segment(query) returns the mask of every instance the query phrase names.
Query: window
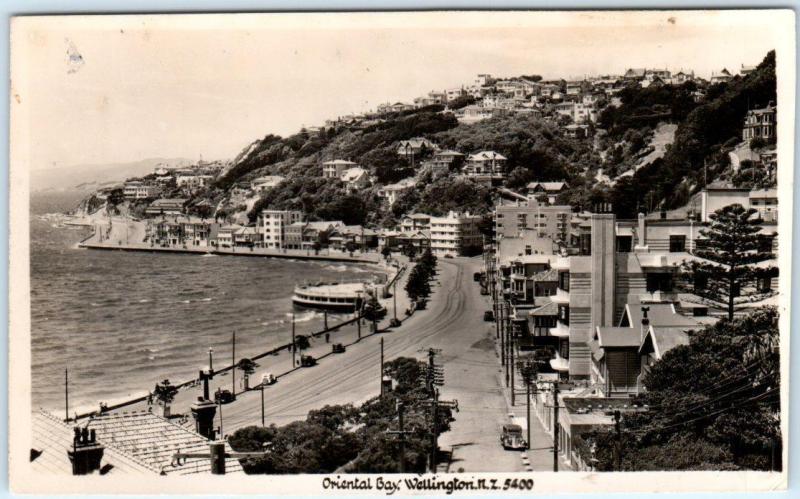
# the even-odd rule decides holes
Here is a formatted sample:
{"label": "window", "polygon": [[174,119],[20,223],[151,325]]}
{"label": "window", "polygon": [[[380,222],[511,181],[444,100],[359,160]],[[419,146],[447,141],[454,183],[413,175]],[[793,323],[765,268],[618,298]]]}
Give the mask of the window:
{"label": "window", "polygon": [[569,325],[569,305],[559,305],[558,310],[558,318],[563,324],[568,325]]}
{"label": "window", "polygon": [[627,253],[631,252],[632,246],[632,236],[617,236],[617,252],[623,253]]}
{"label": "window", "polygon": [[569,272],[560,272],[558,275],[558,287],[563,290],[565,291],[569,291]]}
{"label": "window", "polygon": [[670,235],[670,252],[684,252],[686,248],[686,235]]}
{"label": "window", "polygon": [[531,255],[532,253],[532,249],[530,245],[526,245],[525,248],[525,255]]}
{"label": "window", "polygon": [[759,291],[763,293],[765,293],[771,291],[771,278],[769,277],[760,277],[757,282]]}
{"label": "window", "polygon": [[650,273],[646,275],[646,288],[648,292],[652,293],[657,291],[666,292],[672,291],[673,287],[672,279],[672,275],[668,273]]}

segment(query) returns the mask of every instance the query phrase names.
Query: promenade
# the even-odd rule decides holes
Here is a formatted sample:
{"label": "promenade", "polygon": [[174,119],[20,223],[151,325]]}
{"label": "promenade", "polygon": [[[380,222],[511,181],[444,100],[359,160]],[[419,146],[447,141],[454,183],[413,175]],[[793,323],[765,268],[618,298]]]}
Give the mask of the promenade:
{"label": "promenade", "polygon": [[[407,271],[397,284],[398,317],[404,320],[401,326],[388,329],[388,321],[393,315],[393,299],[385,300],[388,315],[379,325],[380,333],[370,334],[368,324],[362,324],[360,341],[356,322],[330,333],[330,343],[326,343],[324,335],[311,340],[311,348],[304,353],[318,358],[316,367],[294,368],[291,351],[286,350],[258,359],[259,366],[250,384],[259,384],[262,374],[270,372],[279,377],[277,383],[265,388],[263,409],[266,424],[282,425],[305,418],[310,410],[333,404],[358,404],[380,393],[380,358],[382,338],[385,361],[404,356],[423,359],[428,348],[442,349],[436,361],[444,366],[445,382],[441,389],[441,400],[458,400],[459,406],[451,430],[440,437],[441,458],[440,471],[495,472],[524,471],[525,467],[518,452],[504,451],[498,442],[502,425],[508,421],[508,407],[500,379],[500,366],[495,352],[493,323],[481,321],[487,305],[471,275],[482,266],[479,258],[440,259],[432,296],[427,308],[404,318],[408,302],[403,289]],[[223,433],[228,435],[242,427],[261,424],[262,405],[261,390],[242,391],[241,372],[237,371],[234,383],[232,373],[215,376],[210,389],[236,387],[237,401],[221,406]],[[190,405],[202,394],[202,386],[198,385],[181,390],[172,405],[172,413],[188,414]],[[330,353],[333,342],[346,344],[346,352],[341,354]],[[122,410],[147,409],[145,402]],[[230,365],[230,356],[218,359],[224,365]],[[195,372],[208,362],[204,359],[199,359]],[[185,425],[192,426],[190,416]]]}

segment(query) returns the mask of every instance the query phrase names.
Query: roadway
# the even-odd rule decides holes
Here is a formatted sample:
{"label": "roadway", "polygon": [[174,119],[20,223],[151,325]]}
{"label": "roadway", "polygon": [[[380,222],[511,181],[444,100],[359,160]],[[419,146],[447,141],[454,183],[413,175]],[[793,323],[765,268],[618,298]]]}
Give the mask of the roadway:
{"label": "roadway", "polygon": [[[265,424],[283,425],[306,417],[308,411],[331,404],[360,403],[379,394],[380,387],[380,338],[384,338],[384,354],[387,361],[402,355],[426,359],[423,349],[438,348],[443,352],[436,359],[444,366],[445,382],[441,389],[441,400],[458,400],[459,408],[451,430],[440,437],[440,448],[446,453],[452,451],[452,461],[439,470],[474,472],[524,471],[519,452],[505,452],[498,442],[502,425],[508,421],[508,409],[500,379],[501,370],[495,350],[494,323],[483,322],[483,312],[489,307],[485,298],[479,294],[479,285],[473,281],[473,273],[482,269],[481,258],[440,259],[434,292],[426,310],[421,310],[405,320],[401,326],[390,331],[357,339],[354,326],[347,326],[331,340],[348,344],[346,353],[323,357],[315,367],[296,369],[280,377],[279,382],[264,389]],[[224,434],[230,434],[238,428],[261,423],[261,394],[259,389],[238,394],[236,402],[222,406]],[[259,360],[261,367],[253,379],[258,383],[262,371],[284,372],[291,364],[291,353],[285,352]],[[201,387],[181,391],[173,406],[173,412],[188,412],[188,404],[201,394]],[[231,386],[229,375],[214,380],[214,385]],[[329,351],[331,347],[318,338],[313,349]]]}

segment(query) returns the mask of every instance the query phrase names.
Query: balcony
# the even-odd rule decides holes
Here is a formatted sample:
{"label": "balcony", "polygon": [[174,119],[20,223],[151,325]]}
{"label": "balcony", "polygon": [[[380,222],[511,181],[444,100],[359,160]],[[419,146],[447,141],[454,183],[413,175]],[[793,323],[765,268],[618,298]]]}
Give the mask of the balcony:
{"label": "balcony", "polygon": [[557,353],[555,357],[549,361],[551,368],[558,372],[569,372],[569,360],[562,357]]}
{"label": "balcony", "polygon": [[558,320],[556,327],[552,328],[549,328],[548,332],[552,336],[562,338],[568,338],[570,334],[569,326]]}
{"label": "balcony", "polygon": [[565,291],[560,288],[556,288],[556,294],[550,296],[551,302],[558,304],[569,304],[569,292]]}

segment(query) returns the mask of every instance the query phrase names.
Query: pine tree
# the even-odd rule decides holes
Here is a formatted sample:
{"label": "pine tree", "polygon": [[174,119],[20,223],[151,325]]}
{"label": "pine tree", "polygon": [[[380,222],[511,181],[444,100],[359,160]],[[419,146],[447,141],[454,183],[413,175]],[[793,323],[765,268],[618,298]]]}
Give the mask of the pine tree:
{"label": "pine tree", "polygon": [[759,234],[761,221],[754,217],[756,209],[745,209],[741,204],[734,204],[722,208],[710,215],[712,226],[699,232],[706,240],[705,247],[696,251],[695,255],[703,260],[689,262],[684,265],[684,276],[693,293],[728,310],[728,320],[733,320],[735,310],[744,303],[765,297],[770,291],[763,288],[759,283],[759,278],[766,278],[776,275],[777,269],[772,267],[756,267],[755,264],[774,258],[774,254],[764,248],[769,246],[769,240],[764,236]]}

